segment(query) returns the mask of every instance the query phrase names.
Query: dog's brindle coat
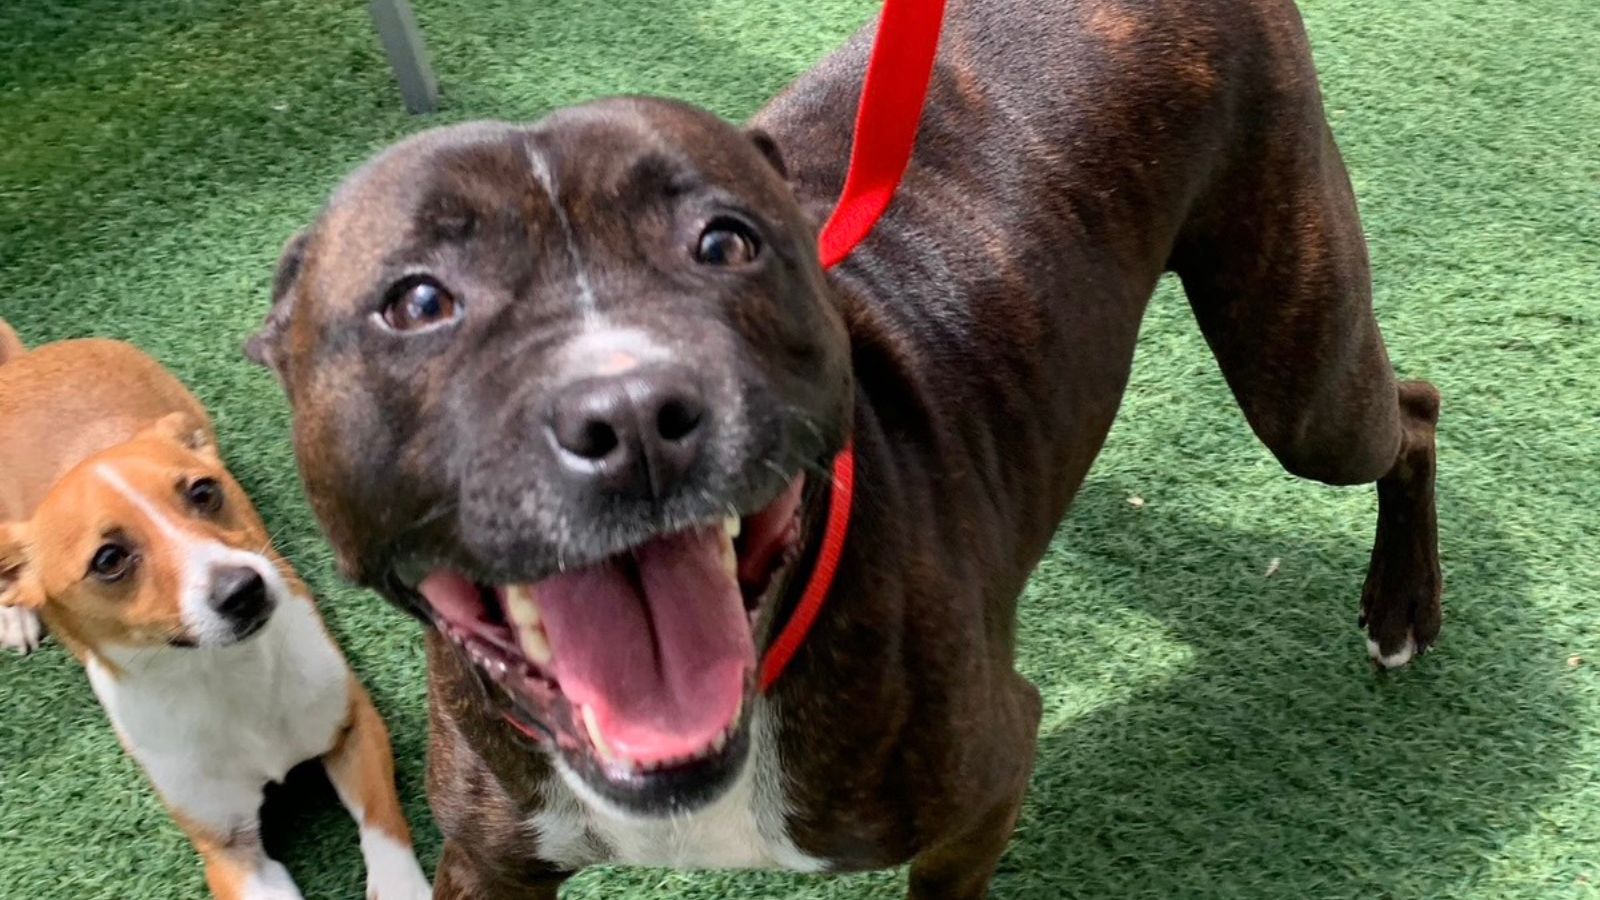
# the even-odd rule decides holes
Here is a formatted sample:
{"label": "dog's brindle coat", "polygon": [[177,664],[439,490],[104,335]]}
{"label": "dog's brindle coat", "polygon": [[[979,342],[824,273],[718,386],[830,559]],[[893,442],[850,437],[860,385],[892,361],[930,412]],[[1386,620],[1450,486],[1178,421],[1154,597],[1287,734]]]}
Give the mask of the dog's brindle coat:
{"label": "dog's brindle coat", "polygon": [[[841,872],[911,862],[912,898],[981,898],[1012,831],[1032,765],[1040,698],[1013,669],[1015,601],[1095,456],[1120,404],[1144,307],[1163,271],[1179,274],[1200,325],[1254,431],[1291,473],[1332,484],[1378,483],[1379,523],[1360,613],[1375,655],[1396,664],[1434,640],[1441,620],[1433,490],[1438,393],[1424,382],[1396,383],[1372,312],[1366,249],[1350,185],[1327,125],[1302,24],[1290,0],[1204,0],[1195,3],[970,1],[952,4],[915,158],[892,210],[846,263],[823,277],[809,261],[816,228],[841,190],[870,26],[755,117],[769,161],[737,132],[686,106],[621,99],[563,112],[531,127],[473,126],[433,133],[388,152],[351,179],[284,259],[273,313],[252,351],[277,367],[295,409],[298,452],[311,499],[349,573],[371,584],[381,581],[382,547],[452,502],[462,506],[453,529],[424,546],[497,572],[494,552],[540,555],[567,538],[530,519],[531,543],[498,497],[465,491],[475,466],[536,492],[517,471],[460,449],[460,418],[519,405],[518,385],[551,379],[530,336],[568,332],[574,303],[665,337],[671,347],[681,319],[714,336],[696,366],[737,368],[727,383],[764,385],[816,425],[814,443],[790,435],[793,453],[831,453],[852,433],[859,462],[857,510],[830,605],[775,693],[765,703],[781,765],[781,838],[804,858]],[[542,856],[539,813],[550,803],[571,803],[551,765],[486,706],[465,666],[430,632],[431,800],[447,839],[437,897],[552,897],[573,862]],[[691,185],[711,185],[753,210],[776,260],[746,282],[695,282],[651,253],[672,218],[638,199],[687,166]],[[423,260],[473,290],[503,294],[494,328],[404,345],[363,335],[361,322],[397,260]],[[602,832],[568,834],[599,860],[615,855]],[[752,496],[733,474],[718,489],[739,503]],[[748,429],[788,427],[745,408]],[[514,442],[486,437],[496,455],[519,458]]]}

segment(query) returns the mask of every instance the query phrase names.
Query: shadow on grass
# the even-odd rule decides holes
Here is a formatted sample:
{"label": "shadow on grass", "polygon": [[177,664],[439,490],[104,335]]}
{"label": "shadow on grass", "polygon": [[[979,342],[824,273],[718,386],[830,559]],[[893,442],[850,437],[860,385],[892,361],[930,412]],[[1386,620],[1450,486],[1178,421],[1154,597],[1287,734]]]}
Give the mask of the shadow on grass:
{"label": "shadow on grass", "polygon": [[[1300,571],[1264,578],[1264,551],[1286,537],[1224,529],[1175,509],[1130,516],[1125,498],[1134,492],[1100,480],[1086,487],[1035,584],[1066,572],[1140,617],[1152,618],[1185,653],[1176,654],[1171,677],[1108,690],[1125,696],[1047,721],[1025,819],[994,889],[998,898],[1120,897],[1272,898],[1446,895],[1485,865],[1484,855],[1531,822],[1575,747],[1576,733],[1563,724],[1571,704],[1556,680],[1561,660],[1527,616],[1523,571],[1488,510],[1445,506],[1447,627],[1438,650],[1401,672],[1379,674],[1367,663],[1354,622],[1371,533],[1358,542],[1310,537],[1295,556]],[[1081,688],[1099,665],[1055,658],[1036,601],[1024,603],[1023,668],[1049,699]]]}

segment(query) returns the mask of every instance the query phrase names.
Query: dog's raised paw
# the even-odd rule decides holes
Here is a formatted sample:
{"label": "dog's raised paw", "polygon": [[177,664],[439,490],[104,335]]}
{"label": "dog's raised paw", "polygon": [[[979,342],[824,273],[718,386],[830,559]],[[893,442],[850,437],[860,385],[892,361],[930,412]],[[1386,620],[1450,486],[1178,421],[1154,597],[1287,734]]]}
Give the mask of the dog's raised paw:
{"label": "dog's raised paw", "polygon": [[30,654],[40,646],[43,635],[43,628],[37,615],[29,610],[8,607],[0,608],[0,648],[18,651],[24,654]]}

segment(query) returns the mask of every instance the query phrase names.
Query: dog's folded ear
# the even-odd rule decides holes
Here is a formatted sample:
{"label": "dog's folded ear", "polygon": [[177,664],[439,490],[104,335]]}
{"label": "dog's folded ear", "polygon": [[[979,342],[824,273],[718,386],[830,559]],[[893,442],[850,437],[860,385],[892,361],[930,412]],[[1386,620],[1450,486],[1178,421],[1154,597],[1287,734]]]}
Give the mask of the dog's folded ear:
{"label": "dog's folded ear", "polygon": [[789,173],[781,151],[775,139],[766,131],[758,127],[748,127],[745,131],[746,136],[756,147],[784,180],[789,179]]}
{"label": "dog's folded ear", "polygon": [[31,529],[27,523],[0,523],[0,607],[14,607],[36,609],[44,604],[45,596],[33,560],[33,550],[31,544]]}
{"label": "dog's folded ear", "polygon": [[296,234],[286,244],[281,254],[272,288],[271,308],[261,329],[246,342],[244,354],[254,362],[272,369],[283,379],[286,374],[286,354],[282,351],[309,239],[309,228]]}
{"label": "dog's folded ear", "polygon": [[214,459],[218,458],[218,452],[213,437],[208,429],[186,412],[175,412],[164,416],[145,429],[140,436],[151,436],[176,443],[195,453]]}

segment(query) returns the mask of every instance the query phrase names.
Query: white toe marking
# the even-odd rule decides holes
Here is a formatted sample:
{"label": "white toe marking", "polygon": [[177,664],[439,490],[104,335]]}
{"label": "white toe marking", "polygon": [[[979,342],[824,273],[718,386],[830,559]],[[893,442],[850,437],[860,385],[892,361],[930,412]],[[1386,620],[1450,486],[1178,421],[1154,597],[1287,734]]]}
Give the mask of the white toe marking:
{"label": "white toe marking", "polygon": [[432,887],[414,855],[412,848],[377,828],[363,827],[361,831],[361,847],[367,870],[367,896],[376,900],[429,900],[432,895]]}
{"label": "white toe marking", "polygon": [[11,607],[0,607],[0,647],[25,653],[30,653],[39,647],[42,639],[42,629],[37,615],[30,610]]}
{"label": "white toe marking", "polygon": [[263,861],[261,867],[251,875],[244,885],[242,891],[242,900],[303,900],[303,896],[297,888],[287,870],[278,862],[269,859]]}
{"label": "white toe marking", "polygon": [[1408,635],[1403,646],[1393,654],[1383,655],[1377,641],[1368,639],[1367,644],[1368,652],[1372,659],[1385,669],[1392,669],[1406,665],[1416,655],[1416,646],[1414,638]]}

